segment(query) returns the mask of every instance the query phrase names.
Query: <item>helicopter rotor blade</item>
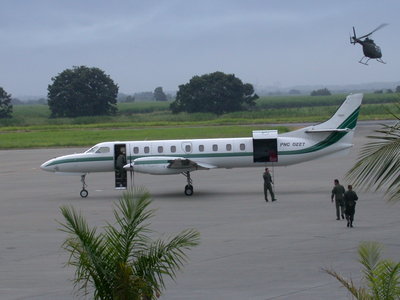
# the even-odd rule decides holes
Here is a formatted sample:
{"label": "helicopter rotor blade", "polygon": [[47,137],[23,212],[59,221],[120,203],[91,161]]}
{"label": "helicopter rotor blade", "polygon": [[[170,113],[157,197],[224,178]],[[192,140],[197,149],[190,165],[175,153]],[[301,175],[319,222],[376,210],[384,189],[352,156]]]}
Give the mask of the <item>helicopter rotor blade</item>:
{"label": "helicopter rotor blade", "polygon": [[379,30],[388,25],[388,23],[384,23],[380,25],[379,26],[369,33],[361,37],[358,38],[361,39],[367,37],[372,34],[378,30]]}
{"label": "helicopter rotor blade", "polygon": [[356,44],[356,39],[357,39],[355,31],[355,29],[353,26],[353,35],[352,37],[350,33],[350,43],[355,44]]}

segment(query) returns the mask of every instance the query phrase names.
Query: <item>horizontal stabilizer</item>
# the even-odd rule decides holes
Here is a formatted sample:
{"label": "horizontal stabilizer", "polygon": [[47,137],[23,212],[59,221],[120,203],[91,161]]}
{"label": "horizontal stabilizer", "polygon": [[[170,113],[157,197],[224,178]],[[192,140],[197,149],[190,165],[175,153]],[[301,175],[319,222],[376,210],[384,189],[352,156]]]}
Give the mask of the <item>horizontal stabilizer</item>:
{"label": "horizontal stabilizer", "polygon": [[313,127],[305,131],[307,133],[317,133],[334,132],[348,132],[352,130],[348,128],[341,129],[337,128],[329,129],[323,129],[313,128]]}

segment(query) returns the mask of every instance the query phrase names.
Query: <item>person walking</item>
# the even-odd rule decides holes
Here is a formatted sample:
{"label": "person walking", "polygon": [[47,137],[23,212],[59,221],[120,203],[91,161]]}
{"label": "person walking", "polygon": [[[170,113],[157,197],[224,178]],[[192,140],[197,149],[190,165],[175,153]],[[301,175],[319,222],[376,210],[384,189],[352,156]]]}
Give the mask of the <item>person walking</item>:
{"label": "person walking", "polygon": [[335,179],[334,182],[334,188],[332,189],[331,200],[332,204],[335,198],[336,213],[337,219],[338,220],[340,220],[340,215],[344,220],[344,198],[345,188],[341,185],[340,184],[338,179]]}
{"label": "person walking", "polygon": [[265,168],[265,172],[263,173],[264,185],[264,191],[265,201],[268,202],[268,194],[267,196],[268,190],[271,196],[272,200],[272,201],[276,201],[276,200],[272,185],[273,183],[271,175],[268,168]]}
{"label": "person walking", "polygon": [[356,202],[358,199],[357,193],[352,190],[352,185],[348,185],[348,189],[344,194],[345,211],[347,222],[347,227],[353,227],[353,223],[355,211]]}

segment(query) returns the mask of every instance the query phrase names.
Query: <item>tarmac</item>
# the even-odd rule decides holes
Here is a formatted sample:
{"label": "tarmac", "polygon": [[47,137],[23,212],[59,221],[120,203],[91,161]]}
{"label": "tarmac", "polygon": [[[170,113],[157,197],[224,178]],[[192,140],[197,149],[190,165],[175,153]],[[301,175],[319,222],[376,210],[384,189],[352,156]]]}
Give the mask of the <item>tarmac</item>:
{"label": "tarmac", "polygon": [[[398,262],[400,258],[400,204],[391,204],[385,201],[382,192],[373,193],[356,190],[359,196],[353,228],[347,228],[345,220],[336,221],[335,207],[330,198],[334,178],[338,178],[347,187],[344,175],[356,161],[361,146],[368,142],[366,136],[381,127],[375,123],[361,122],[357,128],[352,151],[347,157],[322,159],[282,168],[272,168],[278,201],[265,203],[263,195],[263,167],[226,170],[199,171],[192,173],[195,194],[189,198],[183,194],[186,178],[180,175],[160,176],[135,174],[135,183],[148,189],[153,198],[152,207],[157,209],[150,226],[162,236],[169,236],[188,228],[195,228],[201,233],[201,244],[188,252],[189,261],[178,274],[175,281],[167,280],[166,289],[160,299],[168,300],[185,299],[276,300],[350,299],[349,292],[336,280],[321,269],[330,267],[359,286],[363,268],[358,261],[357,249],[361,241],[377,241],[384,246],[382,256]],[[112,204],[118,200],[122,192],[113,189],[113,173],[89,174],[87,178],[89,197],[83,200],[79,195],[81,185],[79,176],[57,176],[40,170],[40,164],[53,157],[81,151],[81,149],[60,149],[10,150],[0,152],[0,299],[75,299],[72,280],[75,270],[71,267],[64,267],[69,255],[60,247],[67,236],[60,229],[59,221],[63,221],[59,206],[72,205],[86,217],[90,226],[102,227],[107,222],[113,222]]]}

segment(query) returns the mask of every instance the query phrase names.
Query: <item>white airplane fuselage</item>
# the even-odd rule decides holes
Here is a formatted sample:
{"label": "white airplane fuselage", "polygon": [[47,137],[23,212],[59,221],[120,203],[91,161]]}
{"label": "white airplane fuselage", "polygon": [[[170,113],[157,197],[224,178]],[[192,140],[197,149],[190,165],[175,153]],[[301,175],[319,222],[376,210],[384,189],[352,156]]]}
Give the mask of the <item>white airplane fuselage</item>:
{"label": "white airplane fuselage", "polygon": [[352,146],[352,140],[362,99],[362,94],[355,94],[347,97],[332,118],[321,124],[310,126],[290,132],[279,134],[275,130],[253,131],[253,137],[172,140],[132,141],[116,141],[99,143],[83,153],[67,155],[52,159],[42,164],[41,169],[51,172],[63,174],[74,174],[83,176],[89,173],[102,172],[116,172],[117,157],[123,149],[125,160],[124,169],[142,173],[158,175],[164,175],[185,173],[188,177],[188,185],[191,185],[190,172],[198,170],[221,168],[259,167],[274,166],[287,166],[300,163],[327,156],[346,154]]}
{"label": "white airplane fuselage", "polygon": [[[125,145],[128,152],[127,161],[133,161],[139,158],[164,158],[164,162],[170,158],[181,157],[195,160],[196,162],[208,164],[216,168],[260,167],[267,165],[282,166],[286,166],[304,162],[335,153],[352,147],[352,143],[342,143],[325,148],[318,151],[305,151],[318,142],[312,139],[289,137],[278,137],[277,139],[279,160],[274,162],[254,162],[253,157],[253,138],[247,138],[193,139],[182,140],[126,141],[101,142],[90,149],[97,150],[101,148],[103,152],[87,151],[83,153],[72,154],[59,157],[49,160],[40,167],[44,170],[59,173],[78,173],[111,172],[115,170],[114,163],[115,157],[113,149],[115,145]],[[145,167],[143,171],[135,170],[139,172],[153,174],[175,174],[183,172],[174,169],[160,168],[155,167],[146,171]],[[140,149],[137,154],[132,153],[134,148]],[[150,148],[148,153],[144,152],[146,147]],[[176,151],[172,152],[170,147],[175,147]],[[185,151],[185,147],[190,147],[190,151]],[[199,151],[199,147],[204,147],[203,151]],[[159,161],[156,166],[162,164]]]}

